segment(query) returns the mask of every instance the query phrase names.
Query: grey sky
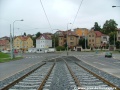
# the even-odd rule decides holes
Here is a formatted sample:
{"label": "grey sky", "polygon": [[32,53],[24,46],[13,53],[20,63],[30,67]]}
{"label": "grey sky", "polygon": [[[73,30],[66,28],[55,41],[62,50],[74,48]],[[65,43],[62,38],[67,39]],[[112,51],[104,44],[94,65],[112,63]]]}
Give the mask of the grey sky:
{"label": "grey sky", "polygon": [[[16,20],[24,19],[24,21],[22,22],[15,22],[15,35],[21,35],[22,32],[22,35],[25,31],[28,34],[35,34],[40,31],[42,33],[47,32],[51,32],[51,30],[46,18],[39,0],[0,0],[0,37],[5,36],[9,36],[10,28],[10,24],[14,25],[13,24],[13,22]],[[98,24],[102,27],[106,20],[113,19],[115,20],[118,25],[118,28],[120,28],[120,7],[112,8],[113,5],[120,6],[120,0],[83,0],[83,2],[76,19],[74,25],[73,24],[73,29],[78,27],[81,28],[86,28],[90,29],[94,24],[94,22],[98,22]],[[81,0],[42,0],[42,2],[44,6],[46,12],[51,25],[52,29],[56,29],[65,30],[67,29],[67,23],[73,23],[73,21],[77,12],[78,8],[80,4]],[[68,25],[69,29],[70,29],[72,25]]]}

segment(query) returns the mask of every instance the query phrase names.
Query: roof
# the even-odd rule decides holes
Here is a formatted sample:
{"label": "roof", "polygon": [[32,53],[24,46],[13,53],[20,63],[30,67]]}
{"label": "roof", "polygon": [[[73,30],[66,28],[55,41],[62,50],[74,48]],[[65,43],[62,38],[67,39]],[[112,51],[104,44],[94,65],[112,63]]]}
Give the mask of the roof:
{"label": "roof", "polygon": [[103,34],[99,31],[94,31],[96,35],[96,37],[101,37]]}
{"label": "roof", "polygon": [[5,45],[10,41],[7,40],[0,40],[0,45]]}
{"label": "roof", "polygon": [[23,41],[25,41],[30,37],[26,36],[19,36],[17,37]]}
{"label": "roof", "polygon": [[50,40],[52,39],[45,34],[40,35],[37,39],[41,39],[42,35],[46,40]]}
{"label": "roof", "polygon": [[67,34],[73,36],[79,36],[73,31],[70,30],[66,31],[58,31],[62,33],[59,34],[59,36],[66,36]]}

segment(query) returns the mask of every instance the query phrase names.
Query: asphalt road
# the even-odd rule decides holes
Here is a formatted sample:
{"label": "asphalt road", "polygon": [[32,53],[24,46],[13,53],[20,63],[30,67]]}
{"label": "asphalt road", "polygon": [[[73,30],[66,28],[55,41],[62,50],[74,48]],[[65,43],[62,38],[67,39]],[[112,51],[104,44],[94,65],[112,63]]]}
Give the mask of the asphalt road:
{"label": "asphalt road", "polygon": [[33,53],[29,53],[27,54],[23,54],[24,59],[13,61],[4,63],[0,63],[0,81],[4,80],[4,79],[9,77],[27,68],[33,65],[43,61],[46,60],[48,60],[52,58],[58,57],[59,55],[58,56],[59,53],[56,54],[52,53],[41,54]]}
{"label": "asphalt road", "polygon": [[[90,65],[91,65],[97,68],[110,74],[120,78],[120,60],[119,59],[111,58],[105,58],[104,54],[97,54],[99,55],[95,54],[94,55],[92,54],[86,53],[88,54],[81,54],[75,55],[76,57]],[[115,54],[114,56],[116,56]]]}

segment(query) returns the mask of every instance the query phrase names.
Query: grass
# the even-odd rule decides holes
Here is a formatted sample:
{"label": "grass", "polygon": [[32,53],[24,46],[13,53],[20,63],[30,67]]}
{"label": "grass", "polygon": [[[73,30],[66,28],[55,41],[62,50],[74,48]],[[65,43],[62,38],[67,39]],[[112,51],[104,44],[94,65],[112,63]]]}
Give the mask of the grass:
{"label": "grass", "polygon": [[12,60],[9,54],[1,53],[0,51],[0,63],[2,63],[12,61],[19,60],[23,58],[24,57],[16,57],[13,59]]}
{"label": "grass", "polygon": [[11,57],[7,54],[0,52],[0,58],[8,58]]}

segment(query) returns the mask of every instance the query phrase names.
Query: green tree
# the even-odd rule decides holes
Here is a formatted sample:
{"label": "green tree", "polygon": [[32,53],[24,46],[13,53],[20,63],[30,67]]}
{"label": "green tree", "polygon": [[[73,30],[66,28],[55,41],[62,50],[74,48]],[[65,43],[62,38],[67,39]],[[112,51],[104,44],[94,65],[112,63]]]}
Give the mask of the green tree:
{"label": "green tree", "polygon": [[42,34],[39,32],[37,32],[36,37],[37,38]]}
{"label": "green tree", "polygon": [[[83,49],[85,49],[85,39],[80,39],[79,41],[79,45],[82,46]],[[90,47],[88,46],[87,39],[86,41],[86,48]]]}
{"label": "green tree", "polygon": [[118,24],[112,19],[108,20],[107,19],[103,26],[103,30],[102,28],[101,32],[108,35],[112,32],[116,32],[117,26]]}
{"label": "green tree", "polygon": [[54,43],[55,43],[55,47],[59,46],[58,45],[58,35],[55,35],[55,33],[52,37],[52,47],[54,47]]}
{"label": "green tree", "polygon": [[112,46],[114,43],[114,37],[116,42],[116,32],[112,32],[110,33],[109,34],[109,38],[110,36],[109,41],[111,42],[109,42]]}
{"label": "green tree", "polygon": [[119,49],[120,49],[120,41],[116,41],[116,48]]}
{"label": "green tree", "polygon": [[24,31],[24,36],[26,36],[26,33]]}
{"label": "green tree", "polygon": [[95,22],[94,27],[93,26],[94,31],[100,31],[101,29],[99,25],[98,26],[98,22]]}

